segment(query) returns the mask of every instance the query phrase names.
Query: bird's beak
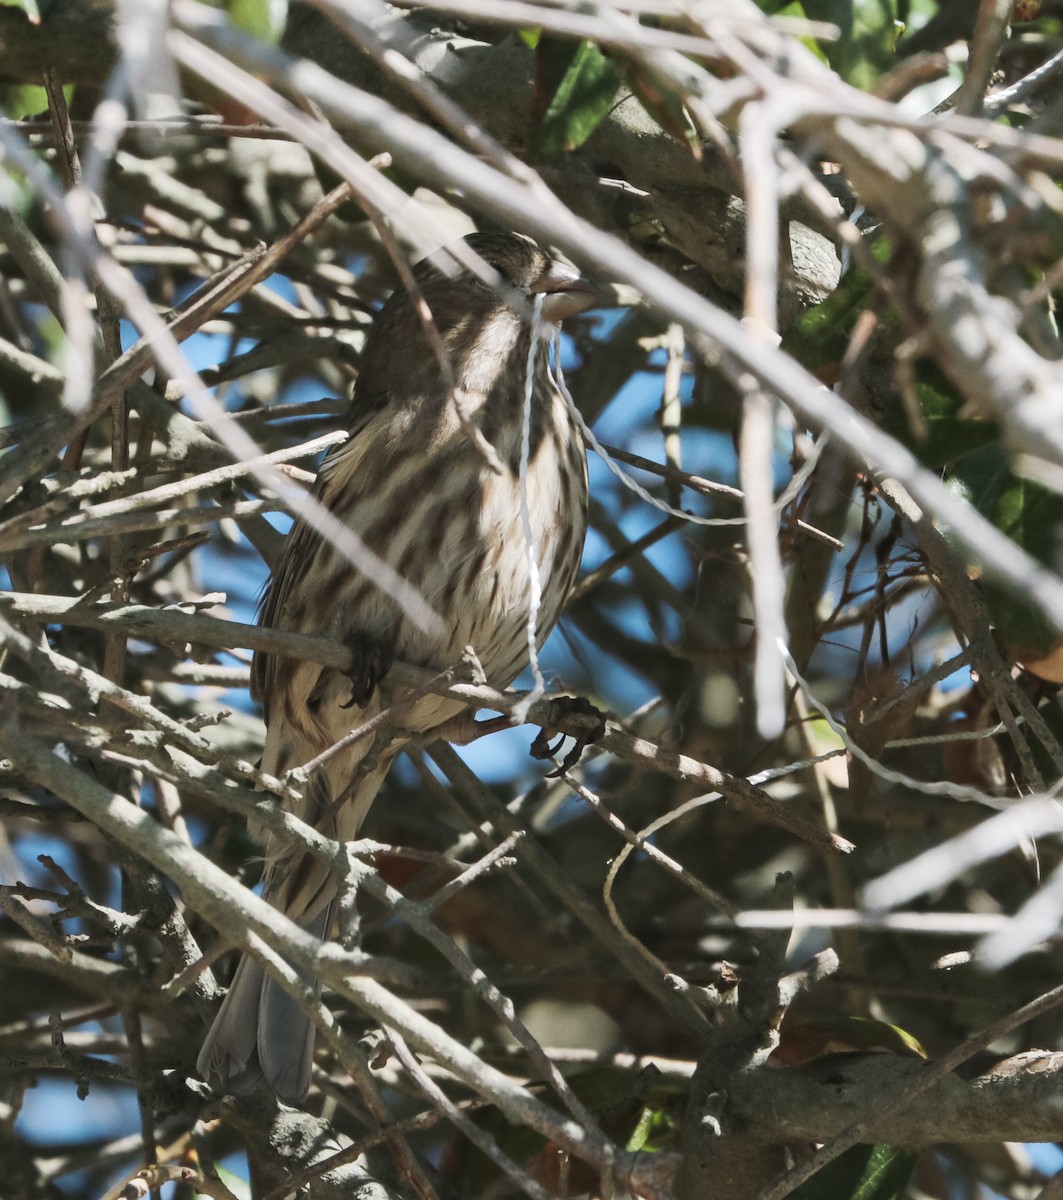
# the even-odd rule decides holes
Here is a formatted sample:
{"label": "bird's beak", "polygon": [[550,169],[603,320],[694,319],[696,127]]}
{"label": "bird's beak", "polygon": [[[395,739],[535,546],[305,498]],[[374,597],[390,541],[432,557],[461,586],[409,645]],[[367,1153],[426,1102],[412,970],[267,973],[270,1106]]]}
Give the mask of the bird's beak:
{"label": "bird's beak", "polygon": [[556,323],[594,306],[600,295],[600,289],[593,281],[582,275],[573,266],[553,259],[532,286],[531,293],[544,295],[542,314],[545,321]]}

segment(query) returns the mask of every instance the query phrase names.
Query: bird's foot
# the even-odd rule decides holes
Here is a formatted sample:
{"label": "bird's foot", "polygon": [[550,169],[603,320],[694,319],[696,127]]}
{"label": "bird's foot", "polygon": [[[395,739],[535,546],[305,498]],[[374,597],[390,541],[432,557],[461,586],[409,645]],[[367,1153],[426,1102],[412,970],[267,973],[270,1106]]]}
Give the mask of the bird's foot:
{"label": "bird's foot", "polygon": [[[574,744],[557,769],[549,773],[548,777],[555,777],[563,774],[576,764],[587,746],[599,740],[606,732],[606,715],[583,697],[560,696],[550,700],[550,721],[541,727],[530,749],[531,756],[540,760],[552,758],[560,748],[567,734],[556,727],[568,718],[575,717],[591,718],[574,737]],[[556,737],[552,745],[550,740]]]}
{"label": "bird's foot", "polygon": [[391,667],[394,657],[392,649],[365,632],[355,632],[346,639],[352,658],[351,667],[345,672],[351,683],[350,699],[340,707],[347,709],[357,706],[363,708],[368,704],[378,684],[384,679]]}

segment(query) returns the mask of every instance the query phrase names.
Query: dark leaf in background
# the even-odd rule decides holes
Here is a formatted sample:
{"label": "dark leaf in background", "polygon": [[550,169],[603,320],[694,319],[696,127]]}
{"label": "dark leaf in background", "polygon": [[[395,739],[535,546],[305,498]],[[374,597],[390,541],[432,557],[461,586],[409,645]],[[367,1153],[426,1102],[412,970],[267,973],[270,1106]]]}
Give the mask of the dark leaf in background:
{"label": "dark leaf in background", "polygon": [[535,86],[533,113],[536,129],[532,142],[532,153],[538,161],[555,162],[565,153],[579,148],[589,138],[613,105],[622,77],[621,69],[590,41],[574,42],[542,35],[536,47]]}
{"label": "dark leaf in background", "polygon": [[28,19],[35,24],[40,24],[41,20],[41,7],[38,3],[38,0],[0,0],[0,7],[6,7],[18,9],[25,13]]}
{"label": "dark leaf in background", "polygon": [[[1053,569],[1058,567],[1063,516],[1063,498],[1038,484],[1013,474],[1004,446],[995,442],[963,457],[953,473],[952,480],[974,506],[999,529],[1039,561]],[[1013,586],[1006,587],[996,582],[985,582],[984,591],[992,619],[1006,645],[1018,661],[1040,658],[1057,643],[1058,634],[1024,597],[1022,581],[1016,581]]]}
{"label": "dark leaf in background", "polygon": [[854,1146],[825,1167],[810,1180],[790,1194],[797,1200],[898,1200],[903,1194],[915,1163],[915,1156],[911,1151],[883,1144]]}
{"label": "dark leaf in background", "polygon": [[262,39],[272,43],[279,42],[287,22],[288,8],[287,0],[230,0],[227,6],[231,18],[235,24]]}
{"label": "dark leaf in background", "polygon": [[804,12],[810,20],[830,22],[839,28],[841,35],[837,41],[821,41],[820,48],[834,70],[852,86],[871,91],[880,77],[894,62],[899,29],[897,8],[894,0],[803,0]]}

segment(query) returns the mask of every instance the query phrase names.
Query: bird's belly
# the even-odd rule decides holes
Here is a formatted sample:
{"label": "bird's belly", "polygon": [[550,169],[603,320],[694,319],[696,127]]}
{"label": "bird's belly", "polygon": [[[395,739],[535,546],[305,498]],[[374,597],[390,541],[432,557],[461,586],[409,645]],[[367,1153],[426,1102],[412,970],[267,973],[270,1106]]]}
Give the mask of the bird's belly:
{"label": "bird's belly", "polygon": [[[442,618],[446,632],[443,638],[428,636],[404,619],[397,635],[399,657],[439,669],[452,665],[471,646],[490,681],[497,686],[507,685],[528,659],[527,632],[530,613],[535,609],[537,639],[540,643],[551,630],[579,562],[559,562],[558,501],[562,480],[531,476],[528,489],[528,529],[522,520],[519,486],[511,477],[490,477],[474,502],[458,504],[452,512],[435,561],[418,575],[404,574]],[[577,537],[571,553],[579,554],[583,537]],[[533,548],[536,577],[533,581],[529,544]]]}
{"label": "bird's belly", "polygon": [[[527,521],[522,520],[520,483],[512,469],[496,475],[468,442],[457,441],[458,449],[412,455],[403,438],[371,438],[374,454],[360,446],[328,476],[323,501],[379,559],[416,590],[440,619],[435,630],[421,629],[389,593],[379,571],[357,570],[323,538],[302,547],[289,543],[289,558],[298,550],[309,563],[301,568],[318,582],[314,589],[286,589],[274,618],[283,628],[322,631],[339,640],[369,636],[399,660],[441,671],[460,663],[471,646],[491,685],[506,687],[528,662],[529,622],[534,613],[535,642],[541,644],[555,623],[578,570],[586,526],[587,490],[585,453],[559,398],[529,464],[526,487]],[[265,680],[265,695],[284,693],[296,708],[321,684],[315,667],[287,679],[290,668],[277,668]],[[408,728],[427,728],[452,714],[434,711],[453,702],[435,700],[432,712],[410,716]],[[528,569],[533,557],[538,579]],[[294,687],[306,675],[306,687]]]}

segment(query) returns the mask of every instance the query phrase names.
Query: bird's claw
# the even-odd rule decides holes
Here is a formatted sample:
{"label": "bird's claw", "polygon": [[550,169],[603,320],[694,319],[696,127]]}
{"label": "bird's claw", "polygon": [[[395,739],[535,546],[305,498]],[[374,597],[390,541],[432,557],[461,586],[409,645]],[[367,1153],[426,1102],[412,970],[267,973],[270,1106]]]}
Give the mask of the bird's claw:
{"label": "bird's claw", "polygon": [[[606,731],[606,715],[583,697],[560,696],[551,701],[550,721],[541,727],[530,748],[531,757],[542,760],[553,758],[568,735],[560,731],[557,726],[567,718],[577,716],[595,718],[593,723],[588,722],[586,728],[574,735],[574,744],[559,766],[546,777],[551,778],[564,774],[578,762],[585,748],[600,739]],[[551,745],[551,740],[556,734],[556,740]]]}
{"label": "bird's claw", "polygon": [[340,706],[345,709],[355,707],[364,708],[371,699],[376,688],[390,670],[394,657],[390,648],[366,633],[356,632],[345,639],[351,654],[352,664],[346,673],[351,683],[351,692],[349,700]]}

